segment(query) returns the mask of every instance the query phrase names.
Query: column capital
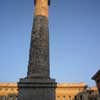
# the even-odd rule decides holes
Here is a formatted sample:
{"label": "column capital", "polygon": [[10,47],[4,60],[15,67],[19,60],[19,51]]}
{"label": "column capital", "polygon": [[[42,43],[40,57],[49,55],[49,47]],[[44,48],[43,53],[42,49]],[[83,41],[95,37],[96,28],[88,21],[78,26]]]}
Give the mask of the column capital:
{"label": "column capital", "polygon": [[47,3],[50,1],[46,0],[35,0],[35,16],[44,16],[48,17],[48,8],[49,6],[47,5],[51,3]]}

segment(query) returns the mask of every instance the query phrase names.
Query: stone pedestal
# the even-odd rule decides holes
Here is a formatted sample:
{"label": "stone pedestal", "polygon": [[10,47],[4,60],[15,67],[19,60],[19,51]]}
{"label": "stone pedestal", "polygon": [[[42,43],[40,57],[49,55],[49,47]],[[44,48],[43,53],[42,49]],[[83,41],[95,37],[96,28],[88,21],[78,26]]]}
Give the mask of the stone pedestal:
{"label": "stone pedestal", "polygon": [[18,82],[19,92],[18,100],[55,100],[55,91],[56,85],[55,80],[51,79],[46,80],[48,79],[31,79],[33,80],[25,79],[21,79],[19,83]]}

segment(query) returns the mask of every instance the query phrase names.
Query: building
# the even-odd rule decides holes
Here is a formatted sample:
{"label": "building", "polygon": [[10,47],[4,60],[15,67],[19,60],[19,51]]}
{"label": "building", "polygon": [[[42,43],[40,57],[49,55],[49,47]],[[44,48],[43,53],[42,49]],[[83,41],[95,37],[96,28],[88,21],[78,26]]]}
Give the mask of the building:
{"label": "building", "polygon": [[[59,83],[61,84],[57,84],[57,86],[55,90],[56,96],[56,100],[100,100],[100,99],[98,99],[99,97],[97,92],[97,88],[96,87],[88,88],[87,89],[87,85],[84,83]],[[0,100],[17,100],[18,92],[18,87],[17,83],[0,83]],[[94,99],[91,99],[92,98]]]}
{"label": "building", "polygon": [[95,80],[99,93],[100,95],[100,71],[99,69],[96,73],[96,74],[93,75],[92,79]]}
{"label": "building", "polygon": [[78,95],[77,93],[75,100],[100,100],[100,97],[98,91],[96,87],[91,87],[93,88],[88,88],[84,91],[79,93]]}
{"label": "building", "polygon": [[17,100],[18,91],[18,87],[16,83],[0,83],[0,100]]}
{"label": "building", "polygon": [[85,83],[60,83],[62,84],[57,84],[56,93],[56,100],[74,100],[75,96],[81,92],[86,90],[87,86]]}

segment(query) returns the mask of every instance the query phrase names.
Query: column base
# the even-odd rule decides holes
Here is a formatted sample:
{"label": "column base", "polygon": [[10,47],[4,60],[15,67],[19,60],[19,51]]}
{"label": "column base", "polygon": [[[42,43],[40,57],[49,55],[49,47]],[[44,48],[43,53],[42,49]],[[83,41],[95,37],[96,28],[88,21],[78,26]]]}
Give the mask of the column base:
{"label": "column base", "polygon": [[57,100],[55,99],[56,97],[55,91],[56,85],[56,83],[54,79],[28,79],[24,78],[26,79],[20,79],[20,82],[18,82],[19,93],[18,96],[18,100]]}

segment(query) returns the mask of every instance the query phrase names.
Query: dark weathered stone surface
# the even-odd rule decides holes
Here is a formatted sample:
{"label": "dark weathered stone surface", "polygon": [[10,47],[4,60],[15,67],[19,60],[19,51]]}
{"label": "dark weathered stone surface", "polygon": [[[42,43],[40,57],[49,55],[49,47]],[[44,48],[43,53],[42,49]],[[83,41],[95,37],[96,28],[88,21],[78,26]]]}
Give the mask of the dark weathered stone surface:
{"label": "dark weathered stone surface", "polygon": [[[50,70],[49,61],[49,32],[48,23],[48,19],[47,15],[46,15],[48,13],[47,8],[46,13],[46,14],[44,14],[44,10],[43,11],[43,13],[42,13],[45,16],[41,16],[36,14],[34,20],[32,31],[31,39],[30,50],[29,59],[28,70],[27,77],[23,79],[20,79],[20,82],[18,83],[19,91],[18,100],[55,100],[55,92],[56,84],[55,80],[51,79],[50,77],[50,73],[49,68]],[[45,0],[42,5],[44,5],[42,6],[41,5],[37,6],[42,8],[43,10],[44,8]],[[38,11],[41,11],[40,9],[40,8],[36,10]],[[48,8],[46,4],[45,6]],[[41,13],[37,13],[40,14],[41,14]],[[40,4],[42,3],[38,3]]]}
{"label": "dark weathered stone surface", "polygon": [[50,75],[49,68],[50,68],[49,63],[49,37],[48,22],[48,18],[44,16],[35,16],[34,20],[34,24],[33,24],[31,40],[30,49],[29,62],[28,69],[28,73],[26,78],[22,79],[21,78],[19,84],[18,82],[19,91],[18,100],[55,100],[55,91],[56,85],[55,80],[50,79]]}
{"label": "dark weathered stone surface", "polygon": [[18,83],[19,89],[19,93],[18,100],[56,100],[55,97],[56,97],[55,94],[56,94],[55,91],[56,85],[55,80],[51,80],[47,79],[49,80],[45,79],[31,79],[33,80],[27,79],[21,79],[19,85]]}
{"label": "dark weathered stone surface", "polygon": [[34,22],[32,30],[31,42],[30,49],[29,61],[28,72],[28,78],[49,78],[49,36],[48,32],[49,34],[48,27],[48,21],[47,17],[43,16],[37,16],[34,18]]}

